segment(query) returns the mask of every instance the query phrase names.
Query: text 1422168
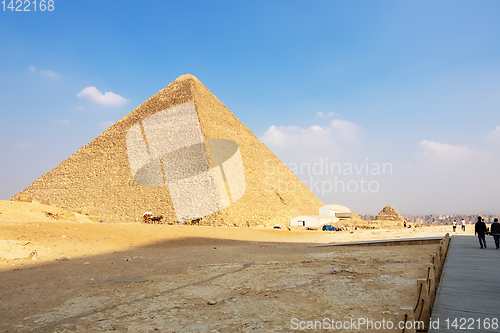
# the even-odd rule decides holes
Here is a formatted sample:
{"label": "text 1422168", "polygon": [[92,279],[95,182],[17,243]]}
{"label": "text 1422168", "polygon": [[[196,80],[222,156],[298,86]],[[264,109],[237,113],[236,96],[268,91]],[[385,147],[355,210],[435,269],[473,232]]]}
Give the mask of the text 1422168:
{"label": "text 1422168", "polygon": [[21,12],[28,12],[35,11],[33,12],[39,11],[43,12],[47,11],[51,12],[55,10],[55,0],[2,0],[0,3],[1,7],[0,7],[2,11]]}

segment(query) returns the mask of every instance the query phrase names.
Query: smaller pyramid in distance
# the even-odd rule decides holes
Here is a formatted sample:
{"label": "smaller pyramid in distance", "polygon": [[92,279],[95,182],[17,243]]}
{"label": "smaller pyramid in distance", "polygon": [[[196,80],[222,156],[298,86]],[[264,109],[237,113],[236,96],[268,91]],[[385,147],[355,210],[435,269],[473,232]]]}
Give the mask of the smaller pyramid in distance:
{"label": "smaller pyramid in distance", "polygon": [[381,210],[375,218],[375,220],[388,221],[392,221],[399,222],[404,220],[404,219],[399,213],[396,209],[389,205],[388,205]]}
{"label": "smaller pyramid in distance", "polygon": [[39,201],[46,200],[64,209],[99,217],[106,222],[140,222],[145,212],[163,216],[166,223],[190,221],[203,225],[244,226],[271,226],[276,224],[285,225],[294,216],[315,214],[323,204],[263,143],[194,76],[188,74],[180,77],[111,126],[88,144],[16,195],[14,199],[27,196]]}

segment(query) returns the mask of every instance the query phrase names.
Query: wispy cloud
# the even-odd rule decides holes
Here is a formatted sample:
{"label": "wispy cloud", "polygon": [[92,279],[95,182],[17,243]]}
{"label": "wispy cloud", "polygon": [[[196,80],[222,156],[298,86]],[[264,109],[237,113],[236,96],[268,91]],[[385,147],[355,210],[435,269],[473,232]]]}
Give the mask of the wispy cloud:
{"label": "wispy cloud", "polygon": [[121,96],[110,91],[103,93],[96,88],[97,87],[87,87],[81,90],[77,95],[78,98],[83,98],[98,104],[106,106],[118,106],[126,104],[129,100]]}
{"label": "wispy cloud", "polygon": [[360,125],[345,120],[333,119],[328,126],[313,125],[307,128],[303,128],[291,125],[278,127],[273,125],[262,135],[261,140],[268,145],[275,146],[282,148],[290,147],[291,148],[296,146],[299,142],[303,142],[309,145],[324,145],[333,140],[348,141],[354,141],[360,138]]}
{"label": "wispy cloud", "polygon": [[69,126],[71,124],[69,120],[67,119],[60,119],[53,121],[54,124],[62,126]]}
{"label": "wispy cloud", "polygon": [[419,150],[417,156],[424,159],[435,162],[453,162],[465,160],[470,158],[473,154],[473,150],[466,146],[452,145],[452,144],[436,142],[437,141],[431,141],[424,139],[418,143]]}
{"label": "wispy cloud", "polygon": [[42,70],[38,69],[34,66],[29,66],[29,69],[31,73],[44,77],[52,79],[58,79],[60,76],[60,74],[50,70]]}
{"label": "wispy cloud", "polygon": [[500,126],[497,125],[495,129],[487,134],[487,140],[494,144],[500,144]]}
{"label": "wispy cloud", "polygon": [[338,114],[334,112],[329,112],[325,113],[321,111],[320,111],[316,113],[316,117],[322,119],[326,118],[330,118]]}

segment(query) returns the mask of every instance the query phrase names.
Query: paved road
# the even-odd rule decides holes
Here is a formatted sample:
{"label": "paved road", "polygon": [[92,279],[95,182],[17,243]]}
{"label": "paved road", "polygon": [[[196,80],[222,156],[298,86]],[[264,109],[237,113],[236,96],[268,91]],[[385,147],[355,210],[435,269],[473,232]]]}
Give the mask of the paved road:
{"label": "paved road", "polygon": [[500,332],[500,249],[496,250],[492,236],[486,236],[487,249],[480,249],[477,237],[473,236],[453,236],[452,238],[432,314],[429,332]]}

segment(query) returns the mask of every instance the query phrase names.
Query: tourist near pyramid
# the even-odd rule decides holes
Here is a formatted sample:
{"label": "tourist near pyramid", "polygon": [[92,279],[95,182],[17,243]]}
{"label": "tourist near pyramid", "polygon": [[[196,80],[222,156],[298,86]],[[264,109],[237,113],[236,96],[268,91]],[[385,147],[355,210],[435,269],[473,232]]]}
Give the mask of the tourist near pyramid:
{"label": "tourist near pyramid", "polygon": [[96,217],[107,222],[142,222],[142,213],[149,211],[156,215],[163,215],[165,223],[193,221],[202,225],[252,226],[287,225],[290,218],[299,215],[314,215],[322,204],[306,186],[244,125],[193,75],[183,75],[110,127],[91,142],[47,173],[13,198],[30,197],[38,201],[46,200],[62,208]]}
{"label": "tourist near pyramid", "polygon": [[389,206],[384,207],[375,218],[375,220],[388,221],[402,222],[404,219],[392,206],[388,205]]}

